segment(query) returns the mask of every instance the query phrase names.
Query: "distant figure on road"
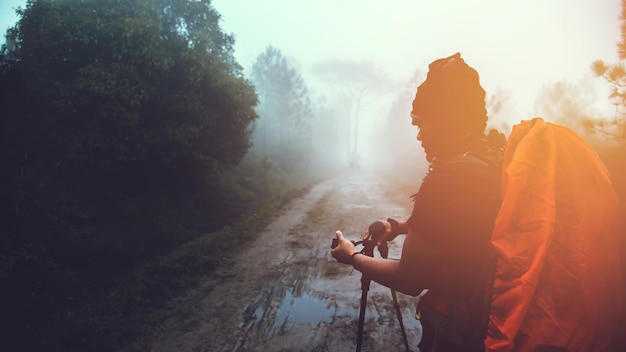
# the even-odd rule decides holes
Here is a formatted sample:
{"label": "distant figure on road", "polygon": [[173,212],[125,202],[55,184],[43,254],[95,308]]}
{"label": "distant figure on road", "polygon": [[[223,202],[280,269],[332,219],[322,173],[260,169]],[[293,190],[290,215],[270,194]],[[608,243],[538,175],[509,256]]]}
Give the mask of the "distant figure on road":
{"label": "distant figure on road", "polygon": [[[548,124],[539,119],[524,122],[514,129],[509,142],[495,130],[485,135],[487,120],[484,89],[480,85],[478,73],[457,54],[431,62],[426,79],[417,89],[411,112],[412,124],[418,128],[417,138],[425,152],[430,168],[417,193],[413,195],[414,205],[412,213],[406,221],[381,220],[386,230],[380,238],[374,238],[381,252],[386,250],[387,242],[402,234],[406,234],[400,261],[362,255],[339,230],[336,235],[339,245],[330,252],[337,261],[351,265],[372,280],[406,294],[417,296],[424,292],[417,307],[424,332],[419,347],[421,352],[464,351],[614,351],[612,339],[623,294],[614,248],[616,238],[610,230],[615,208],[607,175],[582,143],[562,127]],[[565,157],[561,145],[575,146],[580,152],[580,164],[584,163],[594,178],[583,179],[586,175],[561,174],[559,167],[575,158]],[[589,185],[591,192],[570,192],[569,184]],[[368,239],[373,235],[366,231],[363,238]],[[604,250],[607,258],[599,258]]]}
{"label": "distant figure on road", "polygon": [[351,171],[359,171],[360,169],[361,158],[359,153],[355,151],[355,152],[352,153],[349,158],[349,166]]}

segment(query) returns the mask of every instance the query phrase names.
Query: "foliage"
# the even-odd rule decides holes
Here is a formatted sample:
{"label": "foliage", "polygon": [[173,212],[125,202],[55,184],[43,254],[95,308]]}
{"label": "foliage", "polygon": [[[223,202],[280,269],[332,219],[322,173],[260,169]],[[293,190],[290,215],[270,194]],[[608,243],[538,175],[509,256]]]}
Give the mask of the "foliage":
{"label": "foliage", "polygon": [[[593,73],[598,77],[604,78],[611,85],[611,90],[608,97],[613,102],[620,117],[611,123],[616,127],[615,137],[621,141],[626,141],[626,71],[623,60],[626,60],[626,0],[622,0],[622,10],[620,18],[621,22],[621,40],[617,45],[617,51],[619,56],[620,62],[609,64],[601,60],[597,60],[593,62],[591,68]],[[605,121],[600,121],[600,123],[605,123]]]}
{"label": "foliage", "polygon": [[260,104],[257,110],[260,116],[255,127],[255,139],[257,146],[256,151],[277,161],[278,166],[287,171],[301,170],[307,166],[311,158],[312,147],[311,134],[311,120],[313,113],[311,101],[307,87],[300,73],[288,63],[286,58],[281,51],[269,45],[257,58],[252,68],[251,75],[259,96]]}
{"label": "foliage", "polygon": [[[609,124],[597,117],[600,114],[592,109],[593,101],[596,98],[587,94],[593,89],[587,89],[579,85],[572,84],[566,81],[560,81],[550,85],[546,85],[539,94],[535,104],[538,115],[546,118],[551,121],[565,125],[571,128],[579,134],[586,137],[590,143],[592,139],[599,139],[604,143],[606,137],[612,134]],[[600,138],[592,138],[592,135],[598,132]]]}
{"label": "foliage", "polygon": [[[599,60],[592,63],[592,71],[598,77],[602,77],[610,84],[611,88],[608,98],[612,101],[616,108],[618,115],[615,119],[609,121],[605,120],[596,120],[592,128],[611,131],[610,137],[618,144],[611,146],[607,146],[598,150],[612,176],[612,180],[620,201],[621,232],[626,236],[626,200],[626,165],[624,161],[624,154],[626,151],[626,69],[624,63],[626,59],[626,0],[622,0],[620,17],[621,25],[621,39],[617,46],[617,50],[618,56],[621,61],[615,63],[609,64]],[[625,259],[626,257],[626,237],[624,236],[622,252]],[[625,281],[626,281],[626,258],[622,264]]]}
{"label": "foliage", "polygon": [[[45,349],[49,351],[107,351],[128,350],[129,346],[133,346],[131,350],[149,350],[151,346],[146,344],[151,336],[153,326],[160,324],[165,318],[159,310],[168,300],[197,285],[198,279],[207,277],[219,280],[219,269],[232,264],[232,260],[238,249],[257,235],[259,230],[267,225],[289,201],[305,192],[308,188],[300,188],[287,191],[278,196],[268,198],[262,204],[258,204],[255,211],[243,216],[234,224],[212,232],[205,233],[187,242],[181,244],[168,253],[139,267],[124,277],[117,283],[104,288],[95,299],[85,302],[79,302],[55,317],[55,323],[64,328],[71,328],[71,332],[60,333],[52,330],[37,343],[45,342]],[[77,335],[82,339],[67,338]],[[212,286],[202,288],[209,292]]]}
{"label": "foliage", "polygon": [[[599,149],[599,153],[611,174],[613,184],[620,201],[620,208],[618,216],[621,221],[619,230],[622,235],[622,271],[625,283],[626,281],[626,168],[624,156],[626,152],[626,70],[624,64],[624,60],[626,60],[626,0],[622,0],[621,13],[620,17],[621,23],[621,40],[617,45],[618,58],[622,61],[612,64],[608,64],[600,60],[598,60],[592,63],[592,71],[598,77],[604,78],[611,85],[611,90],[608,97],[614,104],[619,116],[612,121],[597,121],[594,127],[598,126],[603,129],[608,124],[613,132],[612,137],[618,144]],[[622,343],[626,346],[626,339],[622,339]]]}
{"label": "foliage", "polygon": [[233,56],[234,38],[221,32],[218,13],[210,6],[210,1],[170,0],[29,0],[17,25],[7,32],[9,44],[0,55],[0,158],[4,161],[0,180],[0,278],[3,289],[3,319],[12,319],[5,332],[16,340],[33,341],[54,324],[55,313],[76,311],[72,308],[115,283],[121,276],[185,243],[231,223],[268,197],[263,184],[238,167],[250,146],[251,125],[256,118],[257,94]]}
{"label": "foliage", "polygon": [[609,65],[600,60],[595,60],[592,65],[592,70],[595,75],[599,77],[603,77],[611,86],[611,92],[608,97],[613,103],[622,115],[626,113],[626,70],[623,63],[621,62]]}
{"label": "foliage", "polygon": [[17,28],[17,67],[25,96],[37,99],[33,109],[25,116],[45,131],[50,145],[58,145],[49,151],[51,162],[65,158],[64,164],[84,164],[97,155],[98,165],[88,165],[100,174],[105,165],[108,176],[126,178],[129,173],[136,174],[135,166],[147,164],[165,172],[178,168],[210,171],[212,160],[226,164],[236,164],[248,149],[248,125],[256,116],[252,108],[257,103],[253,88],[241,75],[241,70],[232,58],[232,38],[221,33],[217,25],[218,15],[203,3],[192,1],[87,1],[30,1]]}

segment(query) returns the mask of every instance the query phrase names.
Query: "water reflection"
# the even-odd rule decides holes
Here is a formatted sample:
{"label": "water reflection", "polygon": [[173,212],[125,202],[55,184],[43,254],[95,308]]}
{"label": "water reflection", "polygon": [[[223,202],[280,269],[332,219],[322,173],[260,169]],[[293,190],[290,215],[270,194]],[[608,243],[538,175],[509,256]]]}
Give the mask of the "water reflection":
{"label": "water reflection", "polygon": [[270,335],[272,335],[278,329],[288,320],[301,324],[319,324],[320,322],[331,323],[334,316],[354,316],[353,310],[345,307],[329,306],[322,301],[306,295],[294,297],[291,289],[286,290],[282,304],[278,310],[276,316]]}
{"label": "water reflection", "polygon": [[[328,336],[328,329],[334,326],[353,328],[356,332],[359,311],[358,298],[355,291],[355,302],[343,305],[337,304],[342,300],[319,298],[301,293],[296,284],[288,286],[278,285],[272,287],[259,296],[258,300],[246,308],[247,322],[237,340],[232,351],[242,351],[247,349],[246,345],[250,341],[264,341],[268,343],[277,339],[274,343],[278,344],[282,343],[293,344],[292,338],[299,339],[294,336],[307,329],[316,332],[309,335],[314,339],[318,336]],[[397,337],[389,336],[390,341],[402,342],[398,323],[392,304],[392,299],[386,288],[380,287],[368,297],[368,303],[365,315],[366,323],[381,329],[391,328],[397,331]],[[402,314],[405,318],[404,323],[408,335],[411,341],[418,341],[421,337],[421,324],[413,318],[414,306],[405,302],[402,306]]]}

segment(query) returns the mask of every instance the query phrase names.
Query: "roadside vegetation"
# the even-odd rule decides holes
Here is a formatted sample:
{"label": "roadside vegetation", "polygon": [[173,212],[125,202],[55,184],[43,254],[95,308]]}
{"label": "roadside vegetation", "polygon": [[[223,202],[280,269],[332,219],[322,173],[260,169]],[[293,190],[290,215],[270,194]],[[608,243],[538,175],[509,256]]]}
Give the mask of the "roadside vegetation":
{"label": "roadside vegetation", "polygon": [[[0,56],[0,161],[0,282],[1,328],[8,350],[33,351],[106,351],[122,341],[141,338],[143,322],[170,297],[196,284],[199,277],[210,275],[242,245],[264,227],[286,203],[322,176],[311,169],[313,134],[311,124],[313,109],[303,80],[283,59],[280,65],[263,61],[258,67],[259,71],[271,65],[274,75],[263,76],[263,89],[245,77],[233,54],[234,37],[220,30],[219,15],[207,1],[169,0],[31,0],[19,11],[20,21],[8,30]],[[268,104],[278,96],[287,108],[274,104],[259,106],[258,92]],[[297,139],[299,148],[285,147]]]}

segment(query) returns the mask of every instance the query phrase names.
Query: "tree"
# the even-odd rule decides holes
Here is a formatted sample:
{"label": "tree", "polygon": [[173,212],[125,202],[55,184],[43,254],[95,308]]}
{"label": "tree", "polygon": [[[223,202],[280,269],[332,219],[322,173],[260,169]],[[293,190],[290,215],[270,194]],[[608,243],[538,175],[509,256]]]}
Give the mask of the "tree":
{"label": "tree", "polygon": [[[253,109],[257,101],[253,86],[242,76],[242,69],[233,58],[233,37],[223,34],[219,26],[219,14],[205,1],[161,0],[156,1],[136,0],[123,1],[109,0],[65,0],[61,1],[29,1],[13,34],[16,45],[12,56],[17,59],[10,69],[18,75],[23,100],[13,105],[32,103],[19,122],[16,116],[7,116],[8,124],[16,129],[27,124],[29,130],[14,134],[20,138],[11,142],[22,152],[28,149],[31,160],[19,160],[22,165],[38,163],[24,169],[32,173],[33,181],[49,184],[56,179],[77,177],[99,180],[110,186],[114,178],[122,188],[135,189],[138,185],[160,187],[173,184],[184,189],[199,182],[218,165],[237,165],[249,147],[250,124],[257,116]],[[32,160],[33,155],[39,155],[38,160]],[[95,181],[92,186],[103,187]]]}
{"label": "tree", "polygon": [[345,168],[345,157],[343,157],[341,152],[343,145],[338,129],[337,111],[329,107],[327,97],[323,96],[319,96],[314,105],[315,110],[312,122],[312,140],[313,148],[312,169],[326,175],[330,174],[339,169]]}
{"label": "tree", "polygon": [[375,101],[388,92],[394,85],[386,76],[382,69],[370,62],[364,61],[360,62],[333,60],[319,63],[314,66],[313,70],[323,81],[336,90],[336,94],[347,102],[346,129],[346,138],[348,155],[358,152],[358,141],[361,113],[366,106]]}
{"label": "tree", "polygon": [[593,89],[584,87],[591,82],[587,80],[575,85],[565,81],[557,82],[551,85],[544,86],[542,90],[539,94],[535,104],[538,115],[546,118],[554,122],[566,125],[574,130],[581,135],[586,137],[590,142],[593,132],[600,132],[601,137],[610,135],[610,131],[606,130],[607,124],[601,119],[596,118],[600,114],[594,111],[592,107],[595,96],[593,96]]}
{"label": "tree", "polygon": [[428,168],[423,150],[416,138],[418,131],[416,127],[411,128],[411,119],[410,115],[412,102],[415,96],[416,88],[424,78],[424,75],[418,70],[402,85],[397,96],[389,108],[385,125],[381,127],[383,136],[394,136],[391,138],[386,138],[379,151],[380,155],[376,155],[377,159],[381,163],[386,163],[385,167],[380,168],[391,170],[402,170],[402,173],[395,172],[390,175],[397,179],[410,184],[420,179],[419,175],[424,175]]}
{"label": "tree", "polygon": [[263,155],[267,155],[276,161],[281,168],[289,171],[306,166],[310,160],[312,148],[311,141],[311,118],[313,114],[312,106],[307,86],[299,72],[289,64],[281,51],[269,45],[257,58],[253,65],[251,75],[259,96],[260,104],[257,111],[261,117],[255,127],[255,138]]}
{"label": "tree", "polygon": [[[592,70],[597,76],[605,79],[611,86],[609,97],[615,106],[618,114],[617,118],[610,122],[611,126],[616,132],[614,133],[615,139],[619,144],[615,147],[602,149],[600,153],[607,167],[611,174],[613,184],[620,201],[620,219],[626,219],[626,167],[624,156],[626,152],[626,73],[624,62],[626,59],[626,0],[622,0],[622,6],[620,18],[621,22],[621,41],[617,43],[618,55],[620,62],[609,64],[599,60],[592,63]],[[626,221],[622,220],[620,230],[622,234],[622,269],[624,280],[626,282]],[[604,129],[606,121],[598,121],[596,124],[597,128]],[[622,337],[621,344],[623,350],[626,345],[626,337]]]}
{"label": "tree", "polygon": [[[626,140],[626,105],[626,70],[624,64],[624,60],[626,60],[626,0],[622,0],[622,11],[620,16],[621,24],[621,40],[617,45],[618,56],[621,61],[613,64],[609,64],[601,60],[597,60],[593,62],[591,67],[592,71],[596,76],[604,78],[611,85],[611,91],[608,98],[613,102],[620,117],[610,123],[617,127],[617,138],[623,141]],[[598,124],[605,124],[605,121],[598,121]],[[603,129],[604,125],[599,127]]]}
{"label": "tree", "polygon": [[[619,140],[626,140],[626,126],[623,126],[626,122],[626,70],[623,62],[621,62],[609,65],[600,60],[596,60],[592,65],[592,69],[595,75],[599,77],[603,77],[611,86],[611,92],[608,97],[614,105],[619,116],[618,118],[612,121],[598,120],[590,127],[596,130],[604,131],[606,135],[610,136]],[[605,132],[607,125],[612,126],[614,131]],[[625,60],[626,56],[620,58]]]}
{"label": "tree", "polygon": [[[123,275],[199,232],[198,228],[209,231],[230,222],[249,206],[227,173],[240,162],[250,146],[251,123],[258,117],[254,109],[258,100],[253,86],[244,76],[233,55],[234,38],[221,31],[218,14],[207,1],[177,0],[29,0],[17,25],[8,32],[10,44],[0,55],[0,159],[3,163],[0,179],[0,275],[4,289],[2,301],[16,303],[3,317],[10,317],[15,335],[26,351],[33,336],[52,329],[37,330],[47,317],[57,316],[57,309],[78,314],[63,305],[73,304],[64,297],[80,298],[98,280],[109,283],[114,275]],[[88,350],[84,345],[72,350]]]}

